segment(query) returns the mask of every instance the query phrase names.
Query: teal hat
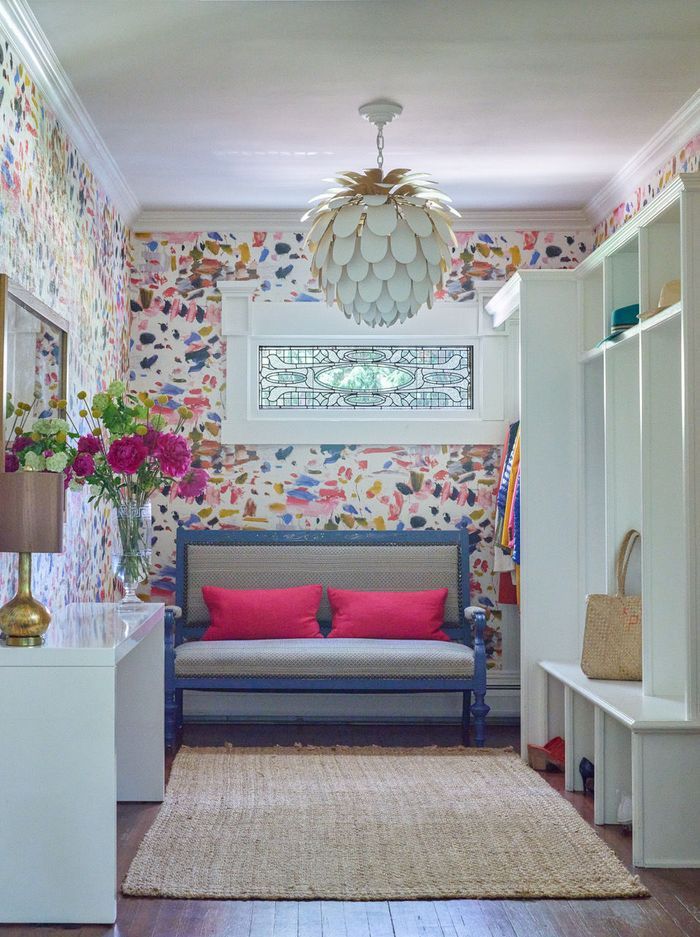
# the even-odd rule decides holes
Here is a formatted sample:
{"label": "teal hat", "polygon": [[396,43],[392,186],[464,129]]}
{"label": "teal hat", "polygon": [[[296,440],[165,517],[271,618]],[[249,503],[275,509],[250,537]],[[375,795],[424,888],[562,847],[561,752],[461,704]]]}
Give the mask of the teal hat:
{"label": "teal hat", "polygon": [[638,302],[615,309],[611,314],[610,327],[610,334],[600,341],[596,347],[598,347],[606,342],[614,340],[618,338],[628,329],[638,323],[640,308]]}

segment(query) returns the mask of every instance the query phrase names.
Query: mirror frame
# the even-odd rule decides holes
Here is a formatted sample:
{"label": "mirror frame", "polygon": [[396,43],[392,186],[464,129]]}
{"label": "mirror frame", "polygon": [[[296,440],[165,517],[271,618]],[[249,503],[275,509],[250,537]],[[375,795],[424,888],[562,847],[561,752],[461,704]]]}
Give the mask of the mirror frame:
{"label": "mirror frame", "polygon": [[[44,323],[60,332],[60,351],[62,364],[60,386],[60,398],[65,399],[67,395],[68,383],[68,350],[69,322],[46,304],[37,298],[6,274],[0,274],[0,391],[1,395],[0,412],[0,444],[4,453],[6,441],[5,436],[5,405],[7,393],[7,331],[6,327],[8,304],[10,299]],[[4,471],[4,458],[0,463],[0,471]],[[61,410],[60,415],[65,415]]]}

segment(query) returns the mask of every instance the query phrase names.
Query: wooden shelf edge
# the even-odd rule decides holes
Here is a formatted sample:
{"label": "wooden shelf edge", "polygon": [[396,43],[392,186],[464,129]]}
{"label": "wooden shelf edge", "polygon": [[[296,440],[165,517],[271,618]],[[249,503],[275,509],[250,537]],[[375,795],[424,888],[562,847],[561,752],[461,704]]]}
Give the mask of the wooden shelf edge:
{"label": "wooden shelf edge", "polygon": [[577,662],[550,661],[544,660],[538,663],[543,670],[584,697],[632,730],[638,731],[668,729],[685,729],[700,732],[700,722],[686,719],[684,702],[680,699],[647,696],[643,693],[642,682],[593,680],[585,676]]}
{"label": "wooden shelf edge", "polygon": [[618,339],[600,346],[595,346],[581,353],[579,359],[580,363],[587,363],[599,357],[607,350],[611,350],[631,340],[636,336],[650,331],[680,316],[683,307],[680,302],[671,306],[652,317],[644,320],[626,330]]}

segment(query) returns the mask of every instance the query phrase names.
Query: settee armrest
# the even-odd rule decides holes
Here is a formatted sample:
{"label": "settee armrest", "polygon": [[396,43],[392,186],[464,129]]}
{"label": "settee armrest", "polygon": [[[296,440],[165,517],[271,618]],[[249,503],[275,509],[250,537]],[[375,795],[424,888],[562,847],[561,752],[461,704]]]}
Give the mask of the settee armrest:
{"label": "settee armrest", "polygon": [[470,606],[464,610],[465,621],[470,625],[475,645],[478,640],[483,643],[486,623],[486,617],[484,608],[476,606]]}
{"label": "settee armrest", "polygon": [[165,632],[165,638],[166,648],[169,644],[174,646],[176,629],[176,621],[182,617],[182,610],[178,606],[168,605],[165,608],[164,620]]}

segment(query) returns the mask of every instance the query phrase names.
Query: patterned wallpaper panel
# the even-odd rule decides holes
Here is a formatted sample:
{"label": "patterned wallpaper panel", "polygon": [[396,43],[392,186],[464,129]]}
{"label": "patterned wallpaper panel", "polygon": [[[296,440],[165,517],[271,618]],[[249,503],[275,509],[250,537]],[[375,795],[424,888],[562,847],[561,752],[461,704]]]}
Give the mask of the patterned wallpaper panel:
{"label": "patterned wallpaper panel", "polygon": [[638,213],[640,209],[652,200],[680,173],[692,173],[700,170],[700,134],[698,134],[659,166],[651,177],[638,185],[628,198],[594,225],[594,247],[598,246]]}
{"label": "patterned wallpaper panel", "polygon": [[[212,472],[212,481],[204,497],[192,503],[165,496],[156,505],[157,526],[154,553],[154,593],[171,596],[174,578],[174,539],[177,526],[262,529],[469,529],[472,550],[472,598],[489,609],[497,606],[492,566],[494,489],[500,456],[500,446],[403,446],[400,440],[389,440],[385,446],[342,445],[288,446],[221,446],[220,431],[226,374],[218,280],[244,268],[259,278],[254,301],[314,302],[320,299],[319,287],[311,277],[301,232],[163,232],[134,234],[130,298],[132,315],[130,377],[137,390],[170,393],[196,413],[191,432],[200,464]],[[587,254],[589,235],[573,231],[570,235],[533,231],[486,233],[464,231],[458,235],[459,245],[446,293],[457,302],[470,299],[478,280],[502,281],[519,266],[573,267]],[[490,650],[495,664],[500,654],[500,635],[495,618]]]}
{"label": "patterned wallpaper panel", "polygon": [[[118,216],[11,48],[4,41],[0,46],[0,268],[70,321],[69,368],[72,398],[81,386],[92,392],[125,372],[128,346],[128,312],[126,300],[126,273],[127,233]],[[112,596],[110,564],[111,525],[103,511],[95,512],[81,493],[67,495],[66,551],[60,555],[39,555],[34,558],[34,592],[55,609],[70,601],[104,599]],[[0,553],[0,598],[4,601],[15,585],[15,559]]]}

